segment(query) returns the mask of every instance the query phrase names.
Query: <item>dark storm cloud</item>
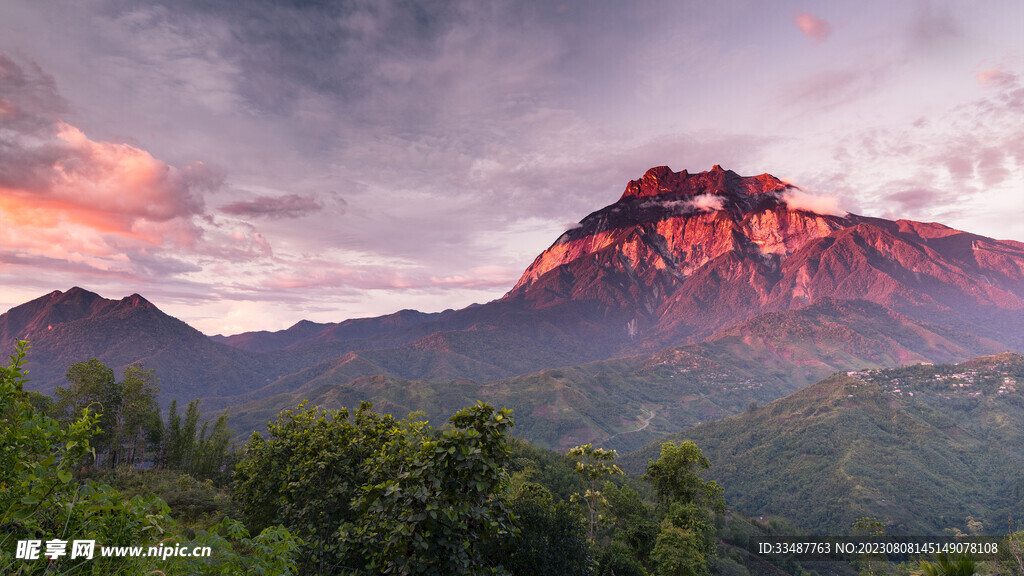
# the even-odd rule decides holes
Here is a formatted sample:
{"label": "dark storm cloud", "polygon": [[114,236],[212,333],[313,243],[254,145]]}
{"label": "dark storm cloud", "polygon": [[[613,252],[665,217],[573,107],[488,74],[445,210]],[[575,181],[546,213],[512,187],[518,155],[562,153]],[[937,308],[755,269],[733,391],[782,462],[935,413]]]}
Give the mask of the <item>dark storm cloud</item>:
{"label": "dark storm cloud", "polygon": [[291,194],[277,197],[261,196],[249,201],[235,201],[220,207],[220,210],[226,213],[240,216],[261,217],[279,219],[284,218],[298,218],[323,209],[322,203],[313,197],[296,194]]}
{"label": "dark storm cloud", "polygon": [[370,121],[374,99],[388,95],[388,91],[412,82],[420,65],[438,56],[445,34],[468,17],[466,10],[469,3],[444,1],[399,2],[385,1],[291,2],[256,0],[244,2],[187,2],[153,3],[164,8],[163,14],[188,35],[215,26],[225,26],[230,32],[222,37],[217,52],[241,68],[240,89],[248,105],[275,114],[300,113],[310,93],[329,96],[332,101],[351,107],[346,112],[350,120]]}

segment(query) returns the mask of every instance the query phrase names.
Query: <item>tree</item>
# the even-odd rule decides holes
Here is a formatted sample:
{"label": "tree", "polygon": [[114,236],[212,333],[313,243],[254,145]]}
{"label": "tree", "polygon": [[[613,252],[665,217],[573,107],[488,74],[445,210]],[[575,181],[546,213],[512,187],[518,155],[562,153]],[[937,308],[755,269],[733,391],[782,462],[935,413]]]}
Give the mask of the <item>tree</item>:
{"label": "tree", "polygon": [[[27,342],[19,342],[8,367],[0,367],[0,516],[0,572],[27,574],[49,572],[46,560],[36,562],[15,560],[14,554],[16,541],[89,539],[109,545],[144,545],[155,540],[170,521],[166,504],[154,498],[135,498],[127,500],[109,486],[75,480],[73,470],[92,450],[90,443],[96,434],[99,416],[87,406],[64,425],[34,407],[24,389],[27,379],[22,366],[29,347]],[[108,574],[137,573],[138,560],[129,558],[97,558],[87,563],[65,559],[59,562],[61,573],[101,573]],[[92,382],[103,387],[107,382],[102,372],[95,372],[100,377]]]}
{"label": "tree", "polygon": [[[209,532],[201,532],[194,538],[174,534],[175,526],[166,504],[155,496],[129,498],[106,484],[75,478],[76,465],[92,452],[91,442],[98,433],[99,415],[86,404],[75,418],[65,413],[66,425],[37,408],[37,400],[23,389],[27,379],[22,364],[29,348],[26,342],[19,342],[8,367],[0,366],[0,574],[118,575],[171,573],[230,576],[257,574],[294,575],[294,556],[299,542],[282,527],[271,527],[252,538],[237,522],[226,519]],[[213,557],[173,557],[169,559],[138,557],[109,557],[94,549],[93,558],[69,558],[70,545],[74,540],[94,541],[96,546],[179,546],[190,549],[196,546],[211,546]],[[68,546],[63,557],[47,559],[42,548],[35,559],[17,558],[17,542],[61,542]],[[94,364],[81,373],[97,377],[92,383],[109,384],[106,373]],[[122,413],[125,422],[132,422],[130,411]]]}
{"label": "tree", "polygon": [[665,522],[662,526],[652,553],[658,576],[696,576],[708,574],[708,558],[698,536],[691,531],[679,527],[670,522]]}
{"label": "tree", "polygon": [[502,537],[495,554],[495,560],[514,576],[530,576],[547,573],[563,576],[585,576],[590,574],[590,545],[587,537],[585,520],[577,507],[563,501],[556,501],[548,489],[536,483],[524,483],[509,498],[509,508],[518,532],[509,533]]}
{"label": "tree", "polygon": [[651,556],[660,574],[707,574],[709,561],[714,557],[716,545],[713,513],[725,511],[724,491],[715,481],[704,481],[700,475],[701,471],[710,467],[710,462],[692,441],[680,443],[670,442],[661,445],[661,457],[656,461],[650,462],[643,478],[651,484],[658,496],[660,507],[664,518]]}
{"label": "tree", "polygon": [[668,504],[675,502],[694,503],[719,511],[724,511],[725,505],[723,494],[724,490],[714,481],[704,481],[699,473],[712,465],[693,441],[687,441],[682,443],[669,442],[661,444],[661,456],[656,462],[649,462],[647,470],[643,478],[649,482],[655,490],[661,503]]}
{"label": "tree", "polygon": [[363,403],[351,418],[347,410],[320,410],[302,405],[295,411],[283,411],[268,428],[268,438],[253,434],[236,469],[235,494],[254,530],[279,521],[305,541],[302,573],[333,574],[447,574],[462,575],[496,573],[496,568],[485,555],[500,535],[512,529],[506,507],[499,497],[508,455],[503,432],[513,424],[507,410],[496,411],[484,403],[461,411],[450,419],[450,428],[437,432],[425,422],[375,414],[370,403]]}
{"label": "tree", "polygon": [[198,422],[202,419],[202,414],[198,407],[199,399],[189,402],[183,423],[177,409],[177,401],[171,400],[166,428],[163,432],[160,461],[163,467],[185,472],[197,479],[211,479],[217,483],[226,482],[232,470],[236,457],[231,442],[234,433],[228,426],[228,411],[226,410],[218,417],[211,428],[208,422],[204,422],[197,435]]}
{"label": "tree", "polygon": [[1018,531],[1009,533],[1006,540],[1006,546],[1002,547],[1011,557],[1015,565],[1014,567],[1018,569],[1020,574],[1024,575],[1024,532]]}
{"label": "tree", "polygon": [[382,447],[390,432],[400,425],[394,418],[373,413],[370,404],[364,402],[351,419],[348,410],[322,410],[307,407],[304,403],[295,410],[283,411],[268,427],[266,440],[255,432],[244,447],[244,452],[235,470],[234,493],[251,529],[259,530],[277,523],[284,525],[304,541],[299,569],[301,573],[342,574],[353,571],[362,560],[358,550],[339,539],[337,533],[341,526],[356,521],[356,514],[351,505],[369,479],[370,472],[365,465],[373,454]]}
{"label": "tree", "polygon": [[583,495],[574,495],[575,500],[583,500],[587,506],[589,524],[588,537],[593,542],[596,537],[596,531],[599,524],[603,519],[601,512],[607,505],[607,501],[597,488],[598,482],[609,476],[616,475],[624,475],[623,471],[613,462],[616,456],[615,450],[595,449],[591,443],[573,448],[568,453],[569,457],[576,460],[575,470],[589,486]]}
{"label": "tree", "polygon": [[[891,566],[886,556],[880,553],[861,555],[854,562],[862,576],[888,575],[891,571]],[[885,535],[884,523],[876,517],[860,517],[852,525],[852,535],[859,538],[879,540]]]}
{"label": "tree", "polygon": [[371,573],[473,576],[505,573],[500,568],[491,564],[484,553],[502,535],[513,529],[508,512],[498,493],[504,481],[509,450],[504,440],[504,432],[513,425],[509,410],[497,410],[479,401],[476,406],[461,410],[449,419],[450,427],[437,435],[424,422],[393,429],[388,440],[370,460],[371,479],[353,505],[359,513],[354,522],[339,532],[343,540],[350,537],[364,546],[367,561],[363,568]]}
{"label": "tree", "polygon": [[[120,400],[116,410],[114,434],[114,443],[121,456],[121,463],[133,466],[138,462],[146,461],[146,448],[160,446],[163,429],[157,398],[159,391],[154,371],[146,369],[140,365],[134,364],[124,369],[122,381],[118,383]],[[113,465],[119,464],[114,460]]]}
{"label": "tree", "polygon": [[231,447],[231,441],[234,433],[228,426],[228,411],[226,410],[217,418],[211,429],[208,422],[204,422],[196,443],[196,447],[192,464],[188,471],[194,477],[201,479],[221,480],[230,474],[231,468],[235,455]]}
{"label": "tree", "polygon": [[97,415],[97,425],[98,429],[92,439],[93,447],[99,454],[106,454],[112,446],[116,424],[116,408],[120,402],[120,395],[113,371],[98,360],[92,359],[88,361],[72,364],[65,375],[70,387],[57,387],[55,391],[56,400],[54,407],[57,416],[61,423],[66,425],[78,418],[85,409]]}
{"label": "tree", "polygon": [[155,373],[136,364],[127,367],[120,382],[115,381],[113,371],[96,359],[70,365],[66,377],[70,386],[66,388],[58,387],[55,393],[58,399],[54,408],[61,422],[70,423],[83,409],[88,408],[98,414],[98,430],[94,438],[94,445],[98,454],[97,461],[113,468],[120,464],[134,465],[146,459],[147,448],[159,446],[163,426],[156,398],[159,391]]}

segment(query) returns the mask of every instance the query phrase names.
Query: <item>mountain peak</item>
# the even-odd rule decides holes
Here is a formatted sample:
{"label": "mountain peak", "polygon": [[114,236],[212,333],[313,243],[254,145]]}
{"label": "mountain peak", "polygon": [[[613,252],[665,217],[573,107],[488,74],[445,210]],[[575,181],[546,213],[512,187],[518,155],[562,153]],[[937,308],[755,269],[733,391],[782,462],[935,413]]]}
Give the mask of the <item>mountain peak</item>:
{"label": "mountain peak", "polygon": [[627,186],[621,199],[632,197],[643,198],[657,196],[687,196],[708,194],[737,196],[763,194],[782,191],[788,187],[785,183],[771,175],[766,173],[757,176],[743,177],[716,164],[708,171],[691,174],[686,170],[675,172],[667,166],[659,166],[649,169],[640,179],[631,181]]}
{"label": "mountain peak", "polygon": [[148,308],[154,308],[155,306],[138,293],[133,293],[133,294],[124,298],[120,302],[120,304],[133,308],[143,307]]}
{"label": "mountain peak", "polygon": [[48,295],[50,299],[61,301],[75,300],[80,301],[93,301],[103,299],[100,295],[77,286],[73,286],[63,293],[59,290],[55,290]]}

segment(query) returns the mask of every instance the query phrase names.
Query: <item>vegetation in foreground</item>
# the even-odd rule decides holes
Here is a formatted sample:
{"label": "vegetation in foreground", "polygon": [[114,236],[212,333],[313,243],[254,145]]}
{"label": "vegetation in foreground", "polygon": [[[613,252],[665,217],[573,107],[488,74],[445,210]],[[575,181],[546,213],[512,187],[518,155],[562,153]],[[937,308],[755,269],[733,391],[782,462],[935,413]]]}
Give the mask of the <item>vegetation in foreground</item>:
{"label": "vegetation in foreground", "polygon": [[[910,573],[910,568],[884,564],[823,566],[760,557],[753,552],[759,539],[796,535],[781,522],[756,523],[726,509],[722,486],[702,478],[711,463],[694,442],[663,443],[641,478],[627,478],[615,462],[615,453],[585,444],[562,456],[508,437],[512,414],[480,403],[459,412],[438,430],[414,413],[403,419],[375,413],[367,403],[352,412],[304,406],[280,414],[264,436],[251,436],[240,455],[231,448],[226,414],[206,425],[195,402],[180,416],[175,405],[165,423],[155,406],[156,377],[139,366],[128,369],[120,382],[98,361],[76,364],[68,371],[69,388],[58,391],[56,401],[24,391],[23,359],[28,346],[22,344],[0,376],[0,566],[5,573],[28,574],[490,574],[645,575],[758,574],[865,573]],[[212,557],[134,558],[47,556],[52,550],[40,549],[37,561],[17,558],[28,540],[53,541],[95,540],[99,545],[212,547]],[[973,564],[981,573],[1008,574],[1020,561],[1021,533],[1008,540],[999,561]],[[942,557],[915,569],[945,571]]]}

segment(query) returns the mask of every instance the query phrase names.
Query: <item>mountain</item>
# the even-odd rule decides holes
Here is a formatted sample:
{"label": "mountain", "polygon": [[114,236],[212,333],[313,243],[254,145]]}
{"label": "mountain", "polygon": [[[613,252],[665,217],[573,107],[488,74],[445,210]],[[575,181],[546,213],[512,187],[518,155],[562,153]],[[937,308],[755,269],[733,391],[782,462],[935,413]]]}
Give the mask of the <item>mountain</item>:
{"label": "mountain", "polygon": [[674,172],[665,166],[650,169],[641,179],[630,182],[618,202],[589,215],[536,258],[504,300],[517,302],[527,309],[555,309],[569,302],[587,303],[620,323],[614,330],[633,339],[632,348],[654,350],[673,344],[699,341],[716,331],[765,312],[798,308],[823,297],[870,300],[912,317],[989,337],[1020,349],[1024,342],[1024,243],[999,241],[933,224],[811,212],[792,200],[795,188],[768,174],[746,178],[717,166],[703,173]]}
{"label": "mountain", "polygon": [[534,261],[507,295],[494,302],[433,315],[404,311],[388,316],[329,324],[300,323],[286,331],[225,336],[219,340],[244,349],[273,352],[297,369],[287,378],[249,394],[288,393],[310,381],[341,383],[378,374],[407,379],[491,381],[546,369],[661,350],[667,346],[699,342],[717,332],[766,313],[800,309],[823,298],[871,300],[894,312],[965,337],[985,339],[986,347],[963,346],[977,353],[1024,347],[1024,244],[985,238],[938,225],[846,215],[822,214],[791,207],[793,187],[768,174],[745,178],[716,165],[711,171],[694,174],[658,167],[628,184],[619,201],[584,218]]}
{"label": "mountain", "polygon": [[403,310],[392,314],[379,317],[352,319],[337,323],[316,323],[303,320],[284,330],[273,332],[264,331],[248,332],[231,336],[216,335],[210,338],[215,341],[224,343],[234,347],[253,352],[266,352],[275,350],[292,349],[319,343],[338,342],[349,340],[359,340],[383,335],[404,328],[417,325],[437,318],[441,314],[428,314],[412,310]]}
{"label": "mountain", "polygon": [[[537,257],[506,296],[489,303],[433,314],[405,310],[386,316],[323,324],[303,321],[286,330],[207,338],[136,295],[115,302],[79,289],[53,293],[0,315],[0,345],[11,350],[14,338],[28,336],[34,347],[36,387],[47,392],[62,383],[68,364],[96,357],[117,368],[138,360],[159,373],[166,398],[204,397],[207,406],[221,407],[379,376],[406,382],[477,381],[480,395],[557,370],[583,378],[591,369],[566,368],[619,358],[622,366],[597,368],[613,375],[603,394],[619,398],[614,419],[596,416],[596,407],[558,409],[559,418],[577,412],[583,420],[559,428],[561,435],[539,434],[556,447],[579,437],[629,447],[646,433],[665,432],[734,412],[752,401],[769,401],[823,376],[826,370],[893,365],[910,361],[949,361],[1001,350],[1024,350],[1024,244],[990,239],[934,224],[876,219],[850,214],[821,214],[801,208],[793,187],[768,174],[746,178],[718,166],[695,175],[658,166],[629,184],[617,202],[588,216]],[[659,357],[661,349],[690,345],[704,346],[687,352],[720,364],[719,374],[736,370],[735,380],[755,387],[724,400],[714,398],[713,379],[683,395],[668,381],[653,384],[631,367]],[[642,433],[623,435],[630,426],[648,420],[648,405],[662,407]],[[829,330],[828,335],[807,323],[817,313]],[[560,383],[578,392],[590,385],[587,380]]]}
{"label": "mountain", "polygon": [[33,388],[49,394],[57,386],[66,384],[64,376],[70,364],[97,358],[115,370],[118,375],[128,365],[138,362],[155,371],[161,381],[162,401],[176,400],[187,401],[199,397],[239,391],[265,384],[279,375],[259,357],[211,340],[190,326],[164,313],[140,295],[134,294],[119,300],[110,300],[76,286],[65,292],[55,291],[12,309],[0,316],[0,350],[13,350],[15,340],[28,340],[32,347],[26,363]]}
{"label": "mountain", "polygon": [[[712,463],[707,475],[724,485],[728,504],[748,514],[784,516],[796,526],[820,535],[846,534],[857,517],[874,516],[887,522],[886,533],[913,536],[941,536],[946,529],[965,529],[967,515],[983,522],[987,534],[1002,535],[1007,517],[1020,518],[1024,509],[1024,356],[1006,353],[948,365],[915,365],[897,369],[852,371],[835,375],[780,400],[726,419],[710,422],[658,441],[695,441]],[[623,467],[641,472],[649,459],[658,457],[658,442],[620,459]]]}
{"label": "mountain", "polygon": [[800,309],[766,314],[716,334],[700,344],[670,348],[659,353],[558,368],[482,384],[468,379],[426,380],[398,374],[380,362],[391,354],[355,353],[338,360],[318,365],[239,397],[209,399],[213,406],[232,406],[233,425],[243,436],[266,425],[278,412],[306,400],[327,407],[355,406],[362,400],[373,400],[376,409],[401,417],[413,411],[423,411],[433,421],[479,400],[513,409],[516,420],[515,434],[544,447],[563,449],[588,442],[623,450],[635,449],[660,436],[743,411],[752,403],[766,403],[791,393],[838,370],[874,368],[921,361],[948,361],[1003,349],[998,344],[902,316],[871,302],[824,299]]}

